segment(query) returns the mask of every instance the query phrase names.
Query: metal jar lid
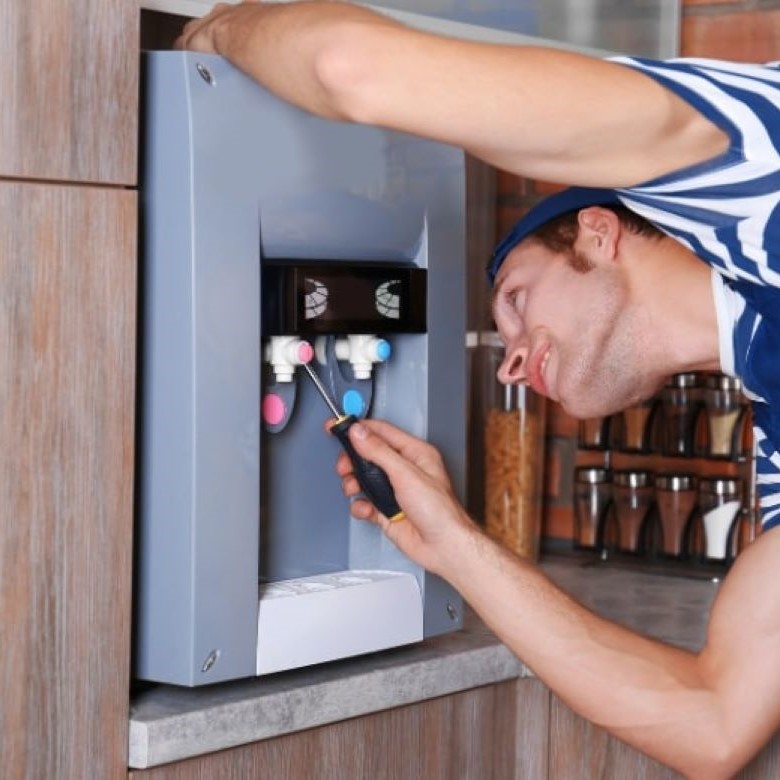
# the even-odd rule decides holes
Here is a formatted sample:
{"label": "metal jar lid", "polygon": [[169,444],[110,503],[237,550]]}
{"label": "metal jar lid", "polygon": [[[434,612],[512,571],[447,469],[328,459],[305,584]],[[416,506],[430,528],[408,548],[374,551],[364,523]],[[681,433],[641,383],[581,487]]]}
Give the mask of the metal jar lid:
{"label": "metal jar lid", "polygon": [[694,373],[681,373],[672,376],[667,380],[666,385],[668,387],[682,389],[695,387],[697,384],[697,375]]}
{"label": "metal jar lid", "polygon": [[479,345],[484,346],[503,349],[505,345],[497,331],[482,331],[473,335],[473,339],[479,343]]}
{"label": "metal jar lid", "polygon": [[719,477],[717,478],[703,478],[700,480],[699,487],[701,493],[711,495],[734,497],[741,495],[741,480],[737,478],[727,477]]}
{"label": "metal jar lid", "polygon": [[738,378],[723,374],[714,374],[706,377],[705,382],[705,388],[712,390],[727,391],[736,392],[741,390],[741,383]]}
{"label": "metal jar lid", "polygon": [[622,470],[620,471],[615,471],[613,477],[614,484],[621,487],[638,488],[644,488],[653,484],[652,473],[648,471],[630,470]]}
{"label": "metal jar lid", "polygon": [[580,467],[575,470],[575,479],[577,483],[594,484],[604,483],[610,481],[610,474],[608,470],[600,467]]}
{"label": "metal jar lid", "polygon": [[678,492],[686,491],[694,489],[695,485],[695,476],[691,474],[658,474],[655,479],[655,484],[657,489]]}

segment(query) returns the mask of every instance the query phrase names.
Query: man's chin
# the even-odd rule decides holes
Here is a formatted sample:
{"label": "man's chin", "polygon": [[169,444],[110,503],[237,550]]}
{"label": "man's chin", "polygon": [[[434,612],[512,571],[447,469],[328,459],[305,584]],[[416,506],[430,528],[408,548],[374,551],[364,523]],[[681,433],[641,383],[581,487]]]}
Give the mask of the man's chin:
{"label": "man's chin", "polygon": [[598,403],[591,400],[586,400],[570,401],[561,399],[560,404],[566,413],[578,420],[586,420],[609,416],[621,412],[632,404],[630,403],[605,403],[601,399]]}

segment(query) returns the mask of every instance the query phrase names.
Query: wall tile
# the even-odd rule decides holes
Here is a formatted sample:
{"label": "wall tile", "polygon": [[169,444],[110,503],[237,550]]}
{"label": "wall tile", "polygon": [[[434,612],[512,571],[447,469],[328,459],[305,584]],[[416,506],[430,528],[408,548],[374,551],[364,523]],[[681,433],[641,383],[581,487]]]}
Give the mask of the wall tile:
{"label": "wall tile", "polygon": [[722,13],[715,15],[690,15],[683,18],[682,35],[682,56],[701,56],[747,62],[762,62],[780,59],[780,9],[777,10],[755,11],[736,13]]}

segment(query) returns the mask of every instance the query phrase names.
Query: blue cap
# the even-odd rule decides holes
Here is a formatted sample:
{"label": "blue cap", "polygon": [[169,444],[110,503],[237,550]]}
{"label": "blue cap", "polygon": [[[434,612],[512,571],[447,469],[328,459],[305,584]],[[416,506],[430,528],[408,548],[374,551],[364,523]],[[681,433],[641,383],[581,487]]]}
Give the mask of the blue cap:
{"label": "blue cap", "polygon": [[380,361],[387,361],[390,357],[392,353],[392,348],[389,342],[384,339],[380,339],[376,346],[376,354]]}
{"label": "blue cap", "polygon": [[506,257],[515,246],[549,221],[570,212],[596,205],[618,205],[620,201],[615,190],[599,188],[573,187],[550,196],[535,206],[516,223],[495,249],[487,268],[487,272],[491,285],[494,283],[496,275]]}
{"label": "blue cap", "polygon": [[342,398],[342,408],[345,414],[360,417],[364,414],[366,407],[364,399],[360,392],[354,389],[350,389],[345,392]]}

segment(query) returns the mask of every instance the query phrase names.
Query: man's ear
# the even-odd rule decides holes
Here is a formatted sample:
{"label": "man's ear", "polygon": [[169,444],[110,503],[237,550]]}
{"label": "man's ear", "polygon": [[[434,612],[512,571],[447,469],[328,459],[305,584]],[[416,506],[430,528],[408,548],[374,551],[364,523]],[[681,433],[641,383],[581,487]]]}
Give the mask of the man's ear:
{"label": "man's ear", "polygon": [[612,262],[617,259],[618,244],[622,229],[620,221],[614,211],[600,206],[592,206],[582,209],[578,214],[578,235],[575,245],[576,250],[583,253],[595,264],[602,262]]}

